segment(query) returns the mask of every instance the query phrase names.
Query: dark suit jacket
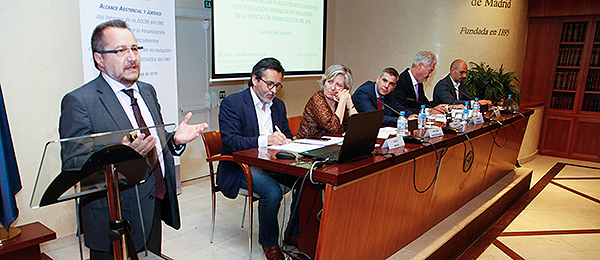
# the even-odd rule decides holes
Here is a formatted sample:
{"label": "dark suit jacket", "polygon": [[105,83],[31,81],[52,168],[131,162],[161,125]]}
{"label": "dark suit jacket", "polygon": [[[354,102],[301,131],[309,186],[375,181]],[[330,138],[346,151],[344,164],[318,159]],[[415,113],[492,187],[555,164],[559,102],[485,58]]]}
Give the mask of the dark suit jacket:
{"label": "dark suit jacket", "polygon": [[[440,104],[462,104],[466,101],[472,100],[474,96],[472,95],[464,84],[460,83],[459,86],[459,97],[456,96],[456,92],[450,74],[449,74],[438,82],[435,86],[434,90],[433,105],[436,106]],[[465,95],[464,93],[469,94]]]}
{"label": "dark suit jacket", "polygon": [[[61,138],[73,137],[120,130],[132,129],[132,126],[116,96],[102,76],[98,76],[96,79],[65,95],[62,100],[59,130]],[[108,206],[106,197],[100,198],[84,198],[81,202],[81,226],[85,235],[85,245],[92,249],[102,251],[110,251],[111,244],[107,236],[109,228],[108,224],[109,220]],[[175,170],[172,152],[168,150],[163,151],[167,192],[162,205],[162,219],[168,225],[176,229],[180,228],[180,218],[176,190]],[[122,212],[123,218],[130,221],[133,228],[132,236],[136,250],[142,248],[143,242],[147,237],[142,239],[141,222],[134,188],[120,191]],[[150,173],[148,180],[139,186],[140,198],[144,216],[143,221],[147,236],[149,235],[154,211],[154,176]],[[138,81],[137,84],[141,94],[148,107],[156,125],[164,124],[157,99],[155,90],[152,85]],[[64,163],[70,156],[66,153],[76,152],[63,149],[62,154]],[[172,146],[172,137],[168,137],[168,146]],[[152,170],[148,166],[148,173]]]}
{"label": "dark suit jacket", "polygon": [[[409,98],[417,100],[411,78],[409,72],[409,68],[408,68],[400,74],[398,80],[397,85],[394,91],[396,101],[404,107],[410,110],[414,113],[418,113],[420,109],[421,104],[417,102],[406,100]],[[425,94],[423,84],[419,82],[419,96],[418,101],[428,104],[430,103]]]}
{"label": "dark suit jacket", "polygon": [[[221,155],[230,155],[234,152],[258,147],[258,143],[259,131],[258,122],[251,94],[251,87],[244,90],[226,97],[221,103],[219,115],[219,126],[223,143]],[[221,188],[224,195],[229,198],[236,198],[238,194],[241,180],[244,176],[242,169],[238,164],[228,161],[220,161],[217,173],[217,183]],[[292,139],[292,134],[289,128],[284,102],[278,98],[274,98],[271,108],[271,114],[274,131],[276,125],[288,138]]]}
{"label": "dark suit jacket", "polygon": [[[376,97],[375,90],[375,82],[371,81],[368,81],[364,83],[356,90],[352,96],[352,99],[355,107],[358,112],[365,112],[377,110],[377,100],[372,97]],[[383,102],[394,109],[399,112],[402,111],[406,112],[405,116],[407,117],[413,114],[410,110],[406,109],[400,104],[396,100],[393,92],[383,97]],[[382,124],[390,126],[396,126],[397,122],[398,114],[394,112],[389,108],[384,105],[385,112]]]}

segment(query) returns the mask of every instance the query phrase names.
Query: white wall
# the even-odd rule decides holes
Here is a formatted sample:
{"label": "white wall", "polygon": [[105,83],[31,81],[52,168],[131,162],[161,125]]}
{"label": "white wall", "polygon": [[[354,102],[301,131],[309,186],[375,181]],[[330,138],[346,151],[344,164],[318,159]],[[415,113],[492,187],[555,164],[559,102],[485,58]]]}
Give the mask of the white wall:
{"label": "white wall", "polygon": [[[511,1],[511,8],[497,8],[471,5],[471,0],[440,1],[436,0],[405,0],[401,1],[372,0],[368,1],[337,1],[335,40],[336,38],[335,63],[343,63],[353,70],[357,87],[367,80],[374,80],[385,67],[393,66],[400,72],[409,67],[416,53],[421,50],[430,50],[438,57],[438,64],[431,78],[424,84],[427,97],[432,101],[434,85],[449,73],[449,66],[452,61],[459,58],[468,62],[473,61],[477,63],[485,62],[493,67],[499,67],[502,63],[508,71],[516,71],[519,79],[522,71],[528,21],[527,16],[527,1]],[[460,34],[461,27],[494,29],[509,28],[509,36],[473,35]]]}
{"label": "white wall", "polygon": [[16,225],[39,221],[53,229],[60,235],[74,232],[75,221],[74,214],[74,204],[70,202],[33,210],[28,206],[44,145],[49,140],[58,139],[58,122],[61,98],[66,93],[83,84],[83,79],[78,0],[23,1],[2,0],[0,4],[0,73],[0,82],[4,96],[23,187],[17,198],[20,215]]}

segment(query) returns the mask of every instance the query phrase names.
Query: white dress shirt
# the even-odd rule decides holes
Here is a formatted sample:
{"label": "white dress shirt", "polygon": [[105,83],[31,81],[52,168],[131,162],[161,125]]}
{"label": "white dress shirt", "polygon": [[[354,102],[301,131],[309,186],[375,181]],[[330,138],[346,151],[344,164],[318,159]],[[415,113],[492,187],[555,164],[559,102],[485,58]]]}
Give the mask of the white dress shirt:
{"label": "white dress shirt", "polygon": [[455,82],[451,77],[451,80],[454,86],[456,95],[456,99],[459,100],[460,100],[460,95],[458,94],[460,94],[459,90],[460,82],[456,83],[458,82]]}
{"label": "white dress shirt", "polygon": [[266,147],[268,144],[268,136],[273,133],[273,126],[270,107],[272,106],[273,102],[268,102],[264,105],[265,109],[263,111],[263,104],[259,98],[254,91],[254,87],[251,87],[250,90],[253,102],[257,117],[259,129],[258,147]]}
{"label": "white dress shirt", "polygon": [[[133,89],[134,96],[137,100],[138,105],[143,118],[145,123],[146,123],[147,127],[151,127],[155,126],[152,116],[147,106],[145,101],[141,95],[138,87],[136,82],[131,87],[127,87],[119,82],[113,79],[109,76],[103,72],[101,74],[105,80],[109,85],[115,94],[127,116],[133,128],[139,128],[136,120],[134,114],[133,109],[131,106],[131,98],[122,90],[129,89]],[[157,138],[157,141],[155,146],[161,166],[162,172],[164,178],[164,169],[165,171],[164,163],[164,159],[162,155],[162,146],[159,138]],[[156,128],[149,128],[151,134],[159,137]]]}

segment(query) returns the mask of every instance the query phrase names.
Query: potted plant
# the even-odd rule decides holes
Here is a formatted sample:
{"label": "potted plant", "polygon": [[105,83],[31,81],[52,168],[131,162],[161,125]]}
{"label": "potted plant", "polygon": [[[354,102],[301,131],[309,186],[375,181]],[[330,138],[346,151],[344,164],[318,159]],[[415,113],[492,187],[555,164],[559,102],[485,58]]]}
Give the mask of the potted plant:
{"label": "potted plant", "polygon": [[467,73],[467,76],[463,83],[466,85],[470,92],[481,99],[491,100],[495,104],[501,102],[510,95],[512,95],[513,100],[520,104],[521,99],[519,89],[511,83],[514,81],[520,84],[520,82],[516,77],[514,71],[510,72],[504,72],[504,68],[502,64],[499,69],[496,70],[483,62],[479,65],[473,62],[469,62],[472,66]]}

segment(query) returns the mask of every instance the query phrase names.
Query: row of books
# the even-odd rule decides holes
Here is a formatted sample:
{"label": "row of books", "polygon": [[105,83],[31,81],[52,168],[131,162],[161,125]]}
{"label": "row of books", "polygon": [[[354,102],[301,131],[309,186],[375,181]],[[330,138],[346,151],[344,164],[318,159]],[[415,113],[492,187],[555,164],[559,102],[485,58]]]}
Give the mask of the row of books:
{"label": "row of books", "polygon": [[581,59],[582,49],[583,48],[580,47],[576,48],[561,48],[559,49],[558,62],[557,66],[579,66]]}
{"label": "row of books", "polygon": [[600,97],[592,98],[585,97],[584,100],[582,107],[582,111],[587,111],[600,112]]}
{"label": "row of books", "polygon": [[587,80],[585,90],[588,91],[600,91],[600,74],[589,74]]}
{"label": "row of books", "polygon": [[587,23],[585,22],[583,23],[564,23],[563,25],[563,29],[561,37],[561,41],[564,42],[584,42],[585,40],[586,31],[587,27]]}
{"label": "row of books", "polygon": [[[574,103],[574,97],[566,96],[553,96],[551,103],[551,108],[555,109],[566,110],[572,110]],[[600,112],[600,95],[595,97],[585,97],[582,106],[582,111]]]}
{"label": "row of books", "polygon": [[590,66],[593,67],[600,67],[600,48],[596,47],[592,50],[592,54],[590,60]]}
{"label": "row of books", "polygon": [[579,73],[580,72],[556,72],[555,80],[554,89],[565,90],[576,90],[576,79]]}
{"label": "row of books", "polygon": [[567,110],[571,110],[573,109],[574,97],[564,96],[553,96],[551,102],[551,108],[556,109]]}

